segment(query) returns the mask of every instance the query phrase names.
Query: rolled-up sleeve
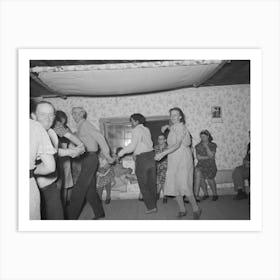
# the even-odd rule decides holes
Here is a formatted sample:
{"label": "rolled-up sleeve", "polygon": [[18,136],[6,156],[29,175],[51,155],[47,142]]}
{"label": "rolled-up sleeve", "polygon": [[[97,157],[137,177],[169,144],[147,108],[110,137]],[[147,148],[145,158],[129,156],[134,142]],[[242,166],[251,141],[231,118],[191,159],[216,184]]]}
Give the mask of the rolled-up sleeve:
{"label": "rolled-up sleeve", "polygon": [[123,149],[125,154],[127,154],[131,153],[135,151],[138,143],[141,136],[141,131],[136,128],[135,127],[132,131],[132,136],[131,143],[129,144]]}

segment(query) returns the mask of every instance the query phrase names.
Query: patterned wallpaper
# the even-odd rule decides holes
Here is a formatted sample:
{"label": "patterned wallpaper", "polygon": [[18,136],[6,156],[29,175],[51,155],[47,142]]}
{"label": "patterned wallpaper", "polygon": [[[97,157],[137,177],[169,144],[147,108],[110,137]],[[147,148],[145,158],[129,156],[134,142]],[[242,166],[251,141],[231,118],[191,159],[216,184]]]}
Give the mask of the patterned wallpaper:
{"label": "patterned wallpaper", "polygon": [[[74,106],[83,106],[88,113],[88,119],[99,128],[99,118],[128,117],[133,113],[141,113],[145,116],[153,116],[168,115],[168,110],[175,106],[179,107],[185,112],[187,125],[194,139],[194,146],[199,140],[199,132],[204,129],[208,129],[211,133],[217,146],[216,158],[218,169],[231,169],[242,163],[248,141],[248,131],[250,128],[250,85],[234,85],[230,86],[207,87],[195,88],[189,88],[159,93],[130,96],[112,97],[69,97],[65,100],[58,98],[49,98],[48,100],[54,104],[57,109],[65,111],[69,118],[69,125],[73,130],[75,126],[71,114],[71,108]],[[223,123],[213,123],[211,117],[211,106],[222,106]]]}

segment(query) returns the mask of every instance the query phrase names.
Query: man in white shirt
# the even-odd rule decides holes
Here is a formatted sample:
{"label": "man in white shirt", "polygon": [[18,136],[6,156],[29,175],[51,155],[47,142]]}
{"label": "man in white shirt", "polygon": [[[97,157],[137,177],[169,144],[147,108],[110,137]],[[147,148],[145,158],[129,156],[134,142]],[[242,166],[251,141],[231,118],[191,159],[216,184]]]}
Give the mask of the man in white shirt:
{"label": "man in white shirt", "polygon": [[145,117],[140,114],[134,114],[130,116],[130,121],[133,127],[132,134],[132,139],[130,144],[121,150],[118,154],[119,157],[121,157],[132,152],[136,159],[135,162],[135,171],[137,178],[140,190],[143,196],[143,199],[147,209],[146,213],[149,214],[157,211],[156,202],[156,164],[154,158],[155,154],[153,150],[153,144],[150,131],[147,127],[144,126],[145,121]]}
{"label": "man in white shirt", "polygon": [[[55,164],[54,155],[56,152],[51,143],[49,136],[46,131],[40,123],[30,119],[30,125],[29,129],[30,137],[30,144],[29,142],[30,150],[30,156],[29,158],[30,162],[29,166],[30,172],[30,183],[29,200],[30,220],[41,220],[40,205],[40,193],[35,179],[35,175],[44,175],[52,173],[55,171]],[[36,160],[40,157],[41,163],[36,165]]]}
{"label": "man in white shirt", "polygon": [[[60,190],[58,189],[56,183],[57,179],[57,175],[56,171],[46,175],[40,175],[36,176],[36,180],[40,190],[42,200],[41,200],[43,219],[52,220],[60,220],[64,219],[64,213],[60,194]],[[37,121],[41,124],[48,134],[50,138],[53,147],[56,155],[58,153],[59,156],[65,156],[76,157],[83,153],[82,147],[79,147],[71,149],[58,149],[58,138],[55,132],[51,127],[55,118],[55,109],[53,105],[49,102],[45,101],[41,101],[36,104],[31,112],[31,116],[33,120]]]}

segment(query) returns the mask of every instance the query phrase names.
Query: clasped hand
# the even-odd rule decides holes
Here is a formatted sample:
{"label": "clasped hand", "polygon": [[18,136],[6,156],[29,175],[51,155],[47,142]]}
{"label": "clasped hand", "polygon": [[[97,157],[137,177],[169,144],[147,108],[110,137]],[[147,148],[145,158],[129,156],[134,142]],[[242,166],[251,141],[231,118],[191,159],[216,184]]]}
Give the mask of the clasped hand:
{"label": "clasped hand", "polygon": [[165,156],[161,153],[157,154],[156,154],[154,158],[156,161],[159,161]]}
{"label": "clasped hand", "polygon": [[71,149],[71,152],[70,157],[73,158],[77,157],[81,155],[85,152],[85,148],[84,144],[81,144],[77,146],[76,147]]}

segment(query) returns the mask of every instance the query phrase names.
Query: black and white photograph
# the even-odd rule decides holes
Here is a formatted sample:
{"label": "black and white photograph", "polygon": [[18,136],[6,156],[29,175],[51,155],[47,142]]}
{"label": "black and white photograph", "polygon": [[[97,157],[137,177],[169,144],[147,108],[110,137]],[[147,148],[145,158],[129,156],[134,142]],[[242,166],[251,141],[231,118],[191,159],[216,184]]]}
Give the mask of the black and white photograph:
{"label": "black and white photograph", "polygon": [[279,186],[280,150],[280,82],[280,0],[151,0],[102,0],[0,0],[0,259],[0,279],[7,280],[252,280],[280,280],[280,190]]}
{"label": "black and white photograph", "polygon": [[[30,167],[29,220],[80,220],[165,221],[174,220],[186,225],[186,220],[238,221],[251,220],[250,140],[251,84],[251,59],[222,59],[218,60],[206,59],[168,59],[163,60],[154,59],[124,60],[85,60],[29,59],[29,139]],[[218,125],[212,121],[222,119],[222,107],[224,112],[222,124]],[[219,102],[220,106],[212,106]]]}

